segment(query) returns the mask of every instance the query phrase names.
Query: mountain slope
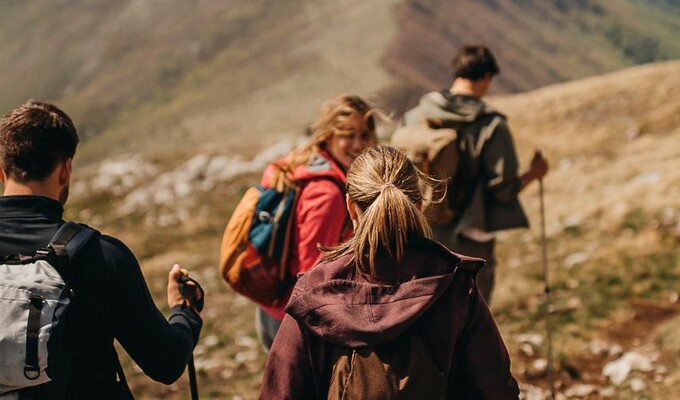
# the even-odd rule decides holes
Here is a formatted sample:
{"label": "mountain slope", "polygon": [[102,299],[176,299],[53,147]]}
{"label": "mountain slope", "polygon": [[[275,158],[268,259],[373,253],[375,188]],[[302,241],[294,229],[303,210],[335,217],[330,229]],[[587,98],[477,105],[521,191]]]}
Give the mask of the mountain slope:
{"label": "mountain slope", "polygon": [[414,85],[426,89],[439,88],[450,80],[449,63],[456,49],[465,43],[484,43],[491,47],[497,55],[502,72],[495,88],[498,92],[525,91],[548,84],[611,71],[625,66],[674,58],[680,56],[680,44],[676,39],[680,34],[680,6],[679,2],[633,1],[612,2],[597,0],[563,1],[559,0],[535,2],[501,0],[444,2],[435,0],[409,0],[400,5],[397,13],[399,32],[385,58],[388,68]]}
{"label": "mountain slope", "polygon": [[563,1],[531,1],[499,0],[450,2],[443,0],[391,0],[330,2],[250,0],[220,2],[171,0],[162,2],[130,0],[115,2],[81,0],[34,2],[6,0],[0,6],[0,108],[3,112],[30,97],[55,101],[72,115],[84,138],[80,162],[88,162],[119,152],[143,150],[154,154],[173,152],[187,155],[198,149],[219,149],[250,154],[279,137],[299,133],[312,118],[322,101],[344,91],[375,97],[388,112],[404,110],[423,90],[448,85],[447,63],[456,47],[463,42],[484,41],[498,53],[503,72],[496,87],[498,92],[524,90],[559,81],[613,70],[636,63],[680,56],[677,1],[627,0],[613,3],[599,0]]}

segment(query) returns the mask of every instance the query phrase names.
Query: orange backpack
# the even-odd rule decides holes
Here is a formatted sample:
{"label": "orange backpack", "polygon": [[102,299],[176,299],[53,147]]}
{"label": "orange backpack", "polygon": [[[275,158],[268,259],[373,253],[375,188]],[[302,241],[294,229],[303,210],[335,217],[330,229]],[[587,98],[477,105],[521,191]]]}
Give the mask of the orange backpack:
{"label": "orange backpack", "polygon": [[234,210],[223,234],[220,256],[220,267],[221,275],[234,290],[262,305],[271,306],[277,305],[294,282],[294,277],[287,276],[286,264],[288,257],[293,216],[299,192],[299,183],[291,179],[282,179],[276,187],[266,188],[259,184],[248,189]]}
{"label": "orange backpack", "polygon": [[[276,306],[284,299],[287,292],[294,285],[296,278],[288,273],[287,265],[295,216],[295,211],[303,183],[310,179],[294,179],[291,173],[276,165],[278,169],[274,186],[268,189],[259,184],[248,189],[234,210],[223,234],[220,255],[220,273],[233,290],[264,306]],[[344,188],[334,179],[326,177],[320,179],[330,179],[339,186],[344,194]]]}

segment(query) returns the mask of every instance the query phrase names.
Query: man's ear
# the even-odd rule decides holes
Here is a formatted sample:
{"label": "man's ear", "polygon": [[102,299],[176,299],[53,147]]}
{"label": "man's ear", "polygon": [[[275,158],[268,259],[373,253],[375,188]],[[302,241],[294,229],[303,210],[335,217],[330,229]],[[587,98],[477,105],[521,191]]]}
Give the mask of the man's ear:
{"label": "man's ear", "polygon": [[72,158],[67,158],[61,165],[61,169],[59,175],[59,183],[62,187],[63,186],[69,185],[71,177],[72,167]]}

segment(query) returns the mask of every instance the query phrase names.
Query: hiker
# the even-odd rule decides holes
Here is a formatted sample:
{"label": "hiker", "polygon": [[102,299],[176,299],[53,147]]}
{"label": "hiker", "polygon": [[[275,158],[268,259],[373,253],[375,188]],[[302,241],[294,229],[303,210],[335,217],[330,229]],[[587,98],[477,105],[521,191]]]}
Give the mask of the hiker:
{"label": "hiker", "polygon": [[[24,104],[12,110],[0,120],[0,158],[4,191],[0,199],[0,256],[6,264],[14,255],[30,256],[46,246],[60,226],[76,226],[79,232],[88,231],[88,239],[83,241],[66,268],[57,270],[71,290],[70,303],[64,315],[64,340],[56,344],[48,342],[49,355],[53,354],[50,346],[64,345],[72,359],[65,369],[52,372],[59,376],[46,383],[17,391],[20,399],[131,399],[132,395],[126,383],[114,345],[116,339],[141,370],[155,381],[170,385],[181,376],[198,340],[203,322],[196,308],[202,300],[198,291],[189,292],[193,302],[188,304],[178,289],[180,276],[188,274],[175,264],[169,272],[167,291],[167,303],[170,310],[169,320],[165,319],[154,303],[136,258],[120,240],[74,223],[65,223],[63,218],[64,206],[68,197],[74,157],[79,139],[77,132],[69,116],[52,104],[30,100]],[[0,335],[5,334],[12,324],[0,326]],[[0,354],[4,369],[10,355]],[[20,277],[13,276],[2,280],[5,285]],[[6,383],[0,378],[0,389],[7,389]]]}
{"label": "hiker", "polygon": [[451,218],[436,218],[431,221],[436,239],[454,251],[487,260],[487,265],[479,274],[477,283],[486,300],[490,305],[495,279],[495,235],[497,231],[528,226],[527,218],[518,199],[518,194],[533,181],[541,180],[548,172],[548,164],[539,151],[535,152],[528,171],[518,175],[519,164],[512,136],[505,116],[482,100],[494,78],[500,71],[494,56],[486,46],[465,46],[459,50],[452,62],[453,83],[450,89],[428,93],[421,98],[418,105],[403,116],[403,124],[409,126],[425,124],[438,128],[454,128],[457,132],[458,138],[451,144],[458,147],[458,160],[444,200],[444,207],[448,207]]}
{"label": "hiker", "polygon": [[[343,94],[329,100],[322,105],[317,119],[310,129],[312,133],[309,141],[278,162],[268,167],[262,178],[262,185],[268,187],[281,171],[292,171],[293,177],[303,182],[297,205],[294,211],[291,244],[287,262],[288,276],[293,277],[312,268],[320,254],[319,246],[327,246],[336,245],[351,234],[351,228],[346,211],[344,190],[346,173],[355,158],[367,147],[373,145],[376,139],[376,112],[366,101],[355,95]],[[265,349],[269,349],[276,333],[285,314],[284,309],[293,285],[282,299],[276,306],[259,306],[256,311],[256,331]]]}
{"label": "hiker", "polygon": [[287,314],[270,351],[263,377],[260,399],[419,398],[428,399],[469,398],[518,399],[518,384],[511,374],[509,356],[492,317],[475,284],[475,275],[485,261],[455,254],[431,239],[430,227],[421,209],[424,201],[419,182],[422,175],[402,152],[382,144],[368,149],[354,161],[347,175],[347,207],[354,226],[354,237],[325,253],[322,262],[299,278],[286,309]]}

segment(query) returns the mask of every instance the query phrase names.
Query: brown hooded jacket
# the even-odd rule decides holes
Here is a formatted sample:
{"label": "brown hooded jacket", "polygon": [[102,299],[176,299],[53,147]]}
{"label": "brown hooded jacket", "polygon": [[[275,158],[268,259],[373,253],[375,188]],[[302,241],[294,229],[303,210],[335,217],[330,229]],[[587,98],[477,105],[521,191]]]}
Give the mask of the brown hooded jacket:
{"label": "brown hooded jacket", "polygon": [[424,239],[410,242],[401,266],[382,262],[381,268],[394,268],[398,273],[396,279],[378,281],[358,272],[350,256],[330,262],[323,262],[299,278],[286,310],[287,314],[270,351],[262,382],[260,399],[326,399],[331,376],[333,347],[338,346],[350,347],[377,346],[394,340],[402,335],[413,334],[428,347],[439,370],[445,373],[448,386],[446,398],[465,399],[517,399],[519,392],[517,384],[510,371],[510,359],[502,339],[483,297],[479,295],[474,280],[477,271],[484,265],[484,261],[452,253],[439,243]]}

